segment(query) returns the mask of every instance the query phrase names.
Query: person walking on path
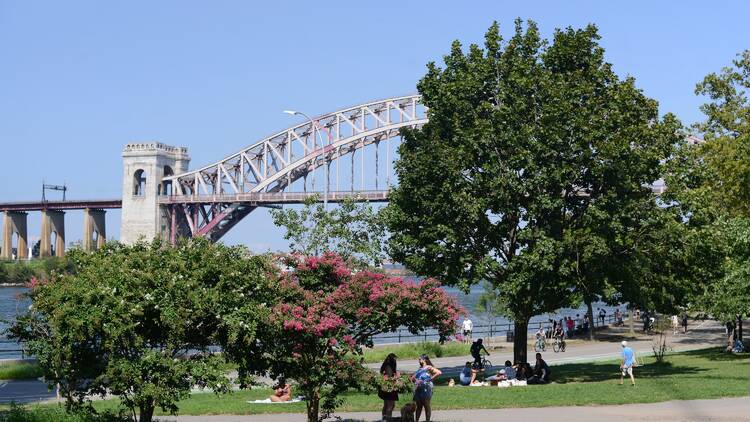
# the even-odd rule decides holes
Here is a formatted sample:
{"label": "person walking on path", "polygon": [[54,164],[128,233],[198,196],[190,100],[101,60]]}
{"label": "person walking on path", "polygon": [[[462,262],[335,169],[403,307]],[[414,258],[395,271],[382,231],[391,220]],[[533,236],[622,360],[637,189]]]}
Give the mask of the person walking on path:
{"label": "person walking on path", "polygon": [[420,368],[412,375],[412,379],[415,383],[415,389],[413,399],[416,404],[415,421],[419,422],[423,408],[425,412],[425,421],[430,422],[431,418],[431,400],[433,393],[433,380],[441,375],[442,371],[432,366],[432,363],[427,355],[422,355],[419,359]]}
{"label": "person walking on path", "polygon": [[[383,401],[382,416],[382,420],[387,422],[391,420],[393,411],[396,403],[399,399],[397,391],[385,391],[379,388],[378,391],[378,395]],[[385,377],[392,378],[399,377],[400,375],[397,371],[397,357],[394,353],[390,353],[386,358],[380,368],[380,374]]]}
{"label": "person walking on path", "polygon": [[621,368],[621,380],[620,385],[622,385],[624,381],[624,376],[629,375],[633,386],[635,386],[635,381],[634,377],[633,368],[635,365],[635,355],[633,350],[629,347],[627,341],[621,341],[622,351],[622,360],[620,368]]}
{"label": "person walking on path", "polygon": [[683,313],[682,320],[682,325],[684,330],[684,334],[686,334],[687,333],[688,317],[686,313]]}
{"label": "person walking on path", "polygon": [[671,322],[673,330],[673,335],[676,335],[679,330],[680,323],[679,320],[678,316],[676,314],[671,317]]}
{"label": "person walking on path", "polygon": [[471,342],[472,339],[473,323],[470,318],[464,318],[462,325],[463,338],[463,342],[467,344]]}

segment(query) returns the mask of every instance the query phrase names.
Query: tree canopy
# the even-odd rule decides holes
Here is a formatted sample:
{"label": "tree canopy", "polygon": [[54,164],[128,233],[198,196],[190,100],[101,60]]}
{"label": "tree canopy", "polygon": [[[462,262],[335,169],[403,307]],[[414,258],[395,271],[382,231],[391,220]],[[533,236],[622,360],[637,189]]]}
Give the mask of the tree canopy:
{"label": "tree canopy", "polygon": [[262,354],[249,353],[245,343],[224,345],[228,356],[239,364],[239,372],[251,374],[267,374],[273,377],[285,377],[296,380],[306,399],[308,421],[318,422],[320,409],[326,415],[336,408],[338,395],[351,388],[365,388],[373,374],[363,366],[362,346],[373,346],[373,336],[403,327],[415,334],[427,328],[436,328],[441,341],[455,334],[456,320],[462,311],[455,299],[443,291],[436,280],[428,279],[417,283],[365,270],[355,272],[339,255],[327,253],[319,257],[294,255],[284,260],[289,270],[281,274],[276,291],[279,297],[270,308],[270,315],[256,345]]}
{"label": "tree canopy", "polygon": [[273,272],[268,260],[262,257],[249,257],[245,248],[214,245],[201,238],[187,241],[174,248],[163,245],[158,241],[127,246],[111,242],[92,254],[75,248],[65,256],[71,270],[53,273],[48,280],[32,279],[30,294],[33,305],[11,328],[11,335],[22,342],[26,351],[37,359],[51,385],[58,384],[69,408],[85,407],[92,396],[112,394],[119,397],[122,404],[142,421],[150,421],[156,406],[173,413],[177,411],[177,402],[186,397],[194,386],[210,388],[216,392],[225,392],[231,387],[222,367],[223,359],[211,353],[209,347],[235,326],[242,326],[247,336],[252,336],[256,327],[266,316],[261,305],[273,291],[267,272]]}
{"label": "tree canopy", "polygon": [[732,66],[706,76],[696,87],[695,94],[705,96],[709,101],[700,107],[707,119],[694,125],[694,129],[703,134],[705,142],[696,144],[692,142],[683,143],[669,163],[670,171],[667,180],[669,188],[665,197],[684,223],[688,259],[691,264],[690,273],[685,277],[693,285],[699,287],[702,294],[694,296],[693,306],[707,311],[716,317],[726,321],[747,317],[750,313],[750,250],[746,247],[750,231],[750,103],[747,98],[750,91],[750,51],[746,50],[735,59]]}
{"label": "tree canopy", "polygon": [[270,210],[275,224],[286,229],[285,239],[289,240],[291,251],[307,255],[319,255],[325,252],[334,252],[349,260],[353,259],[361,265],[379,265],[384,257],[385,229],[380,217],[368,202],[357,202],[352,198],[348,198],[338,205],[333,205],[330,210],[320,203],[318,197],[309,197],[301,210],[291,208]]}
{"label": "tree canopy", "polygon": [[386,214],[391,237],[389,248],[392,256],[420,274],[440,277],[443,282],[465,288],[484,279],[496,288],[505,314],[516,321],[515,359],[526,359],[526,323],[531,316],[555,310],[571,302],[571,291],[591,285],[591,293],[601,293],[600,280],[612,273],[594,267],[602,256],[617,255],[619,238],[637,223],[629,213],[632,208],[655,206],[649,185],[660,176],[661,164],[679,138],[679,123],[671,114],[660,118],[657,102],[643,95],[632,78],[620,79],[605,60],[596,27],[557,29],[551,42],[541,39],[536,23],[516,21],[514,35],[505,42],[496,23],[486,33],[484,48],[472,44],[466,51],[455,40],[442,68],[431,62],[418,87],[430,119],[421,129],[405,129],[396,170],[400,184],[394,188]]}

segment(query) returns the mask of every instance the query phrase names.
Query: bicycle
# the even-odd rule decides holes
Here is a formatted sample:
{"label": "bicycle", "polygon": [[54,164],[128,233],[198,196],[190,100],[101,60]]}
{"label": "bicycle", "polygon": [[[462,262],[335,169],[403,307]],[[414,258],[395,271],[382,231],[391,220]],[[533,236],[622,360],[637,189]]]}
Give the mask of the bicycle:
{"label": "bicycle", "polygon": [[486,358],[486,354],[485,356],[482,356],[481,364],[482,368],[485,372],[486,373],[490,371],[491,371],[492,365],[491,361]]}
{"label": "bicycle", "polygon": [[541,352],[545,351],[546,346],[546,342],[544,338],[545,337],[542,337],[537,339],[534,345],[534,351],[537,352]]}
{"label": "bicycle", "polygon": [[553,345],[553,350],[555,353],[560,352],[565,352],[566,348],[566,344],[564,339],[560,337],[556,337],[554,342]]}

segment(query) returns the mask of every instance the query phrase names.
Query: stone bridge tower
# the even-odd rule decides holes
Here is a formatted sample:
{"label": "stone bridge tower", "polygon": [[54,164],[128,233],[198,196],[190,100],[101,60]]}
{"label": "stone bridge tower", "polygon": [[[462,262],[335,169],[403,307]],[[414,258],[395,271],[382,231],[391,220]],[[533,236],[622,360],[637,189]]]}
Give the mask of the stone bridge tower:
{"label": "stone bridge tower", "polygon": [[127,144],[123,151],[123,165],[122,218],[120,239],[122,243],[131,244],[141,239],[149,241],[156,237],[164,236],[169,231],[169,226],[166,216],[158,202],[159,196],[171,194],[171,185],[163,181],[163,177],[187,172],[190,159],[187,152],[187,148],[171,146],[156,142]]}

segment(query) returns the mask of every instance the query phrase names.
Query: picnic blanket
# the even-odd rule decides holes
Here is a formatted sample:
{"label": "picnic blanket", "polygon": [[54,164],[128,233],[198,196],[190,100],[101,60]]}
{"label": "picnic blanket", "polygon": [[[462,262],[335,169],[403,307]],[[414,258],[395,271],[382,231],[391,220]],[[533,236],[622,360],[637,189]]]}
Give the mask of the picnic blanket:
{"label": "picnic blanket", "polygon": [[263,399],[261,400],[247,401],[247,403],[254,404],[281,404],[292,403],[301,402],[304,398],[303,396],[299,396],[294,398],[289,401],[281,402],[274,402],[270,400],[270,398]]}

